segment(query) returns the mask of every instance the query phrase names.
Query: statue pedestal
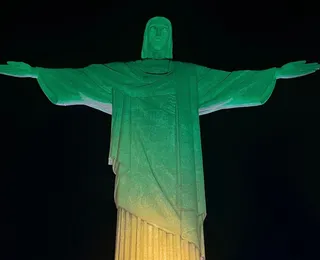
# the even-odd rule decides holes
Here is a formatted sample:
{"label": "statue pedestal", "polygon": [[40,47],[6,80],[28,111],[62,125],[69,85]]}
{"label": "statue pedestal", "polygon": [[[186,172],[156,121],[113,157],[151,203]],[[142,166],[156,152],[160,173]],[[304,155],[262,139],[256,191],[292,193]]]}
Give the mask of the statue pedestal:
{"label": "statue pedestal", "polygon": [[179,235],[168,233],[157,227],[133,215],[122,208],[118,208],[118,210],[116,244],[115,260],[198,260],[202,259],[198,248],[192,243],[180,238]]}

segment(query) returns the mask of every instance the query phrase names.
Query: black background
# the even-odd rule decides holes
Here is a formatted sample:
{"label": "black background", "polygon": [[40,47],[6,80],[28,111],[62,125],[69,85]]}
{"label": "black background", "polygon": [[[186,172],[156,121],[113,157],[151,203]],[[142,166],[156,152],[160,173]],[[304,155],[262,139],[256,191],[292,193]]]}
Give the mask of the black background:
{"label": "black background", "polygon": [[[50,68],[81,67],[91,64],[140,59],[143,32],[147,20],[156,15],[166,16],[172,21],[174,33],[174,59],[230,71],[244,69],[265,69],[301,59],[311,62],[320,62],[320,21],[316,1],[303,2],[258,1],[254,3],[245,0],[234,2],[214,1],[175,2],[157,1],[119,1],[98,3],[75,1],[45,1],[37,3],[28,1],[1,3],[0,14],[0,64],[9,60],[26,62],[31,65]],[[303,78],[278,81],[273,95],[264,106],[221,111],[201,117],[202,138],[208,214],[205,224],[206,250],[208,260],[319,259],[320,208],[319,203],[319,104],[320,72]],[[92,260],[113,259],[115,236],[116,212],[113,199],[114,175],[107,161],[109,148],[111,116],[83,106],[57,107],[49,102],[34,79],[20,79],[1,76],[1,189],[3,201],[1,209],[4,220],[1,225],[5,259],[63,259]]]}

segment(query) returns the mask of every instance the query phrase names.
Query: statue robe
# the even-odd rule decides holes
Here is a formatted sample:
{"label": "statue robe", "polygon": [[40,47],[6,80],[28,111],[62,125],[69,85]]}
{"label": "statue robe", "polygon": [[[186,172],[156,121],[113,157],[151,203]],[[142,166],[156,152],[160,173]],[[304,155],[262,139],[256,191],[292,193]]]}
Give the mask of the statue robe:
{"label": "statue robe", "polygon": [[268,100],[275,86],[275,68],[259,71],[242,71],[228,72],[211,69],[193,64],[171,61],[168,73],[153,73],[143,70],[141,61],[125,63],[112,63],[104,65],[91,65],[82,69],[39,69],[38,81],[42,89],[51,102],[57,105],[84,105],[95,108],[112,115],[112,125],[109,161],[116,175],[115,202],[117,206],[166,231],[180,236],[204,251],[203,238],[203,224],[206,214],[205,195],[200,134],[199,116],[222,109],[262,105]]}

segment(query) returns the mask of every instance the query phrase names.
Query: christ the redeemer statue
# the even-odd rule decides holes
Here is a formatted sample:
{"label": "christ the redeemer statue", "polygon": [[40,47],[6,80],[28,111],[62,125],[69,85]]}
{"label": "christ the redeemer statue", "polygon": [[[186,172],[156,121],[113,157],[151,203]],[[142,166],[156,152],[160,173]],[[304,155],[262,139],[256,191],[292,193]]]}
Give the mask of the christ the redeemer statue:
{"label": "christ the redeemer statue", "polygon": [[11,62],[0,66],[0,74],[18,77],[31,77],[36,79],[45,94],[53,104],[65,106],[76,105],[86,105],[112,115],[112,128],[109,161],[116,176],[116,181],[114,197],[118,212],[115,260],[198,260],[205,257],[203,231],[203,223],[206,216],[205,194],[200,133],[199,116],[223,109],[263,105],[273,92],[277,79],[286,79],[298,77],[313,73],[320,68],[320,64],[314,63],[308,64],[304,61],[289,63],[280,68],[274,68],[258,71],[247,70],[230,72],[212,69],[194,64],[173,61],[172,27],[170,21],[163,17],[154,17],[148,21],[145,31],[141,59],[133,62],[117,62],[106,64],[92,65],[79,69],[50,69],[35,67],[19,62]]}

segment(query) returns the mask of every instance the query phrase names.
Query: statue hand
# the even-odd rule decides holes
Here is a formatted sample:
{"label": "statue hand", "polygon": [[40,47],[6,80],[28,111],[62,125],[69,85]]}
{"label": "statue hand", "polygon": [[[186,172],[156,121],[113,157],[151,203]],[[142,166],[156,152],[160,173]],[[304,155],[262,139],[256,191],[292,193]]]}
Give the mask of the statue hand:
{"label": "statue hand", "polygon": [[307,64],[306,61],[296,61],[298,62],[293,62],[286,64],[277,70],[276,74],[276,78],[279,79],[287,79],[299,77],[314,73],[316,71],[320,69],[320,64],[316,63],[311,63]]}
{"label": "statue hand", "polygon": [[37,76],[37,69],[32,67],[29,65],[23,62],[16,62],[11,61],[7,62],[7,65],[0,65],[0,74],[12,76],[17,77],[25,78],[29,77],[36,78]]}

